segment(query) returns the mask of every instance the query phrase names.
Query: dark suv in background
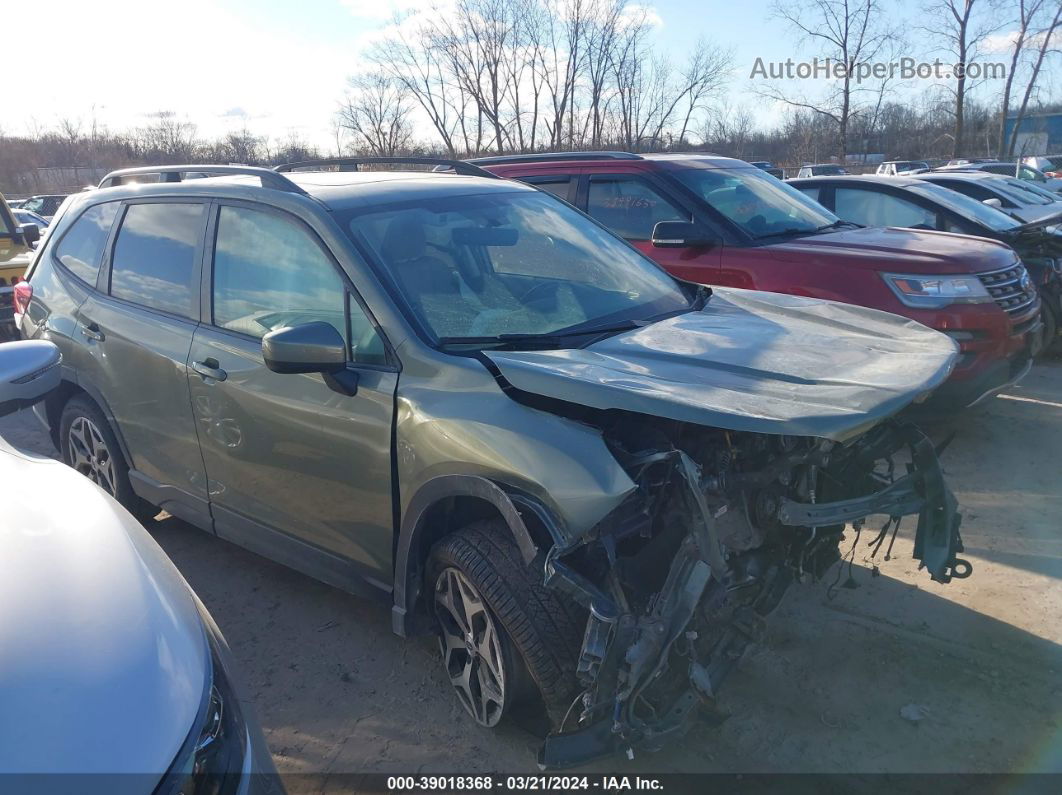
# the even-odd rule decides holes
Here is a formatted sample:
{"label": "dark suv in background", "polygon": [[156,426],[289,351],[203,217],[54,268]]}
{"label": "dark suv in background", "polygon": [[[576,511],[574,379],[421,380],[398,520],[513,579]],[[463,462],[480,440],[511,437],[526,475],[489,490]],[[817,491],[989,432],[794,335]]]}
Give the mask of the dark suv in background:
{"label": "dark suv in background", "polygon": [[903,315],[953,337],[963,354],[950,380],[934,397],[935,408],[946,410],[969,406],[1024,377],[1041,342],[1039,297],[1016,253],[1003,243],[930,231],[864,228],[842,219],[793,188],[745,162],[724,157],[689,154],[640,155],[616,152],[498,156],[471,161],[501,176],[519,179],[567,200],[681,278],[700,283],[804,295],[862,305]]}
{"label": "dark suv in background", "polygon": [[46,220],[51,221],[67,197],[67,194],[47,194],[45,195],[36,195],[21,201],[19,208],[37,213]]}
{"label": "dark suv in background", "polygon": [[914,554],[939,583],[966,576],[956,506],[927,437],[893,416],[937,387],[955,365],[955,344],[945,336],[887,313],[813,299],[704,287],[678,281],[605,229],[549,195],[458,162],[441,165],[459,173],[357,172],[368,160],[342,159],[286,167],[285,173],[235,166],[182,166],[121,171],[66,206],[15,299],[23,336],[53,341],[63,351],[63,383],[37,410],[69,464],[144,517],[161,507],[199,527],[344,589],[369,594],[390,605],[396,633],[437,632],[446,676],[463,708],[483,726],[495,726],[519,701],[538,698],[557,731],[547,739],[542,763],[557,767],[638,745],[657,748],[687,726],[699,704],[712,704],[719,687],[794,578],[819,578],[836,560],[844,524],[872,514],[917,515]]}
{"label": "dark suv in background", "polygon": [[[935,230],[995,239],[1011,246],[1020,257],[1041,298],[1044,349],[1055,343],[1062,328],[1062,233],[1052,222],[1024,224],[1001,210],[946,187],[921,179],[872,175],[857,176],[819,177],[790,181],[790,185],[821,204],[842,219],[872,227],[903,227]],[[1002,280],[991,285],[990,290],[997,298],[1017,294],[1021,281]]]}

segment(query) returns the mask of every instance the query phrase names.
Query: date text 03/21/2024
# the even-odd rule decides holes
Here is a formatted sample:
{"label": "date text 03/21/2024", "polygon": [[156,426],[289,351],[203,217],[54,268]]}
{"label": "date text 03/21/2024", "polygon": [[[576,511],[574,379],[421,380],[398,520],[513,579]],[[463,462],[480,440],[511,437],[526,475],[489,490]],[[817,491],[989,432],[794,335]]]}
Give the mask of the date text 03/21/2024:
{"label": "date text 03/21/2024", "polygon": [[652,777],[617,775],[603,775],[595,776],[521,775],[505,776],[479,775],[471,776],[448,775],[444,776],[389,776],[387,782],[388,792],[469,791],[495,791],[510,792],[535,791],[543,792],[582,791],[622,792],[629,791],[663,791],[663,784],[659,779]]}

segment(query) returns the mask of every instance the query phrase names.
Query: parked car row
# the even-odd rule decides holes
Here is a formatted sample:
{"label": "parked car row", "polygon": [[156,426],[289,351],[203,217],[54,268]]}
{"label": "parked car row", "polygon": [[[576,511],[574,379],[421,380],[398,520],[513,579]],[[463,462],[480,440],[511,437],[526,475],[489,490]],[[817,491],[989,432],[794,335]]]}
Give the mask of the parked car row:
{"label": "parked car row", "polygon": [[0,342],[17,336],[14,320],[14,287],[17,282],[21,281],[32,258],[33,248],[39,239],[40,231],[35,225],[21,223],[10,211],[4,197],[0,193]]}
{"label": "parked car row", "polygon": [[[914,230],[861,230],[759,168],[720,158],[596,153],[473,164],[411,157],[387,163],[437,165],[447,172],[359,171],[377,160],[342,158],[267,169],[233,166],[171,166],[117,171],[65,204],[13,297],[21,337],[61,351],[58,382],[33,408],[69,465],[95,483],[84,498],[146,518],[161,508],[201,528],[344,589],[381,598],[400,636],[433,631],[454,696],[475,722],[493,727],[525,700],[539,704],[552,724],[540,761],[552,768],[661,745],[686,729],[701,704],[713,705],[721,684],[793,581],[820,578],[838,559],[845,526],[879,513],[889,517],[882,536],[913,515],[916,557],[937,583],[967,576],[957,509],[929,438],[898,414],[947,386],[967,363],[956,328],[982,326],[995,348],[976,353],[1012,371],[1026,365],[1021,321],[996,300],[965,302],[986,275],[1024,267],[1002,243]],[[190,667],[189,686],[165,727],[196,726],[207,675]],[[950,336],[916,322],[955,300]],[[164,598],[188,627],[204,612],[167,588]],[[109,544],[147,547],[123,513]],[[194,631],[178,631],[191,661]]]}
{"label": "parked car row", "polygon": [[[884,215],[867,225],[839,216],[794,188],[801,181],[780,182],[743,162],[722,157],[689,155],[627,155],[580,160],[545,156],[483,159],[473,161],[502,176],[519,179],[561,196],[622,237],[678,277],[698,283],[795,294],[861,305],[903,315],[947,334],[958,343],[962,354],[947,384],[931,397],[934,409],[948,411],[974,404],[1023,377],[1042,343],[1041,302],[1021,259],[1007,243],[917,229],[881,228],[895,225]],[[839,176],[813,179],[863,179]]]}
{"label": "parked car row", "polygon": [[[982,172],[1011,178],[1030,183],[1054,194],[1062,192],[1062,178],[1051,169],[1057,169],[1062,175],[1062,156],[1055,158],[1059,165],[1051,165],[1051,158],[1025,158],[1020,162],[1009,162],[994,160],[990,158],[954,159],[942,165],[932,165],[927,160],[887,160],[878,164],[874,173],[879,176],[908,176],[932,172],[945,174]],[[791,178],[800,179],[821,176],[838,176],[850,173],[843,165],[836,163],[802,165]],[[764,169],[781,179],[785,178],[783,169],[776,167],[768,161],[749,161],[751,165]],[[1043,170],[1038,167],[1037,163],[1044,164]]]}
{"label": "parked car row", "polygon": [[[907,227],[970,235],[997,240],[1014,249],[1040,295],[1045,345],[1057,340],[1062,316],[1062,231],[1057,226],[1062,207],[1037,221],[1027,222],[970,196],[968,192],[948,189],[949,180],[937,180],[929,174],[911,178],[860,176],[798,180],[791,184],[844,219],[865,226]],[[1007,278],[986,283],[985,290],[1006,304],[1011,314],[1020,313],[1025,293],[1019,274],[1004,274]],[[993,180],[977,180],[961,184],[973,189],[993,189]],[[1005,182],[999,190],[1007,190]]]}
{"label": "parked car row", "polygon": [[1044,156],[1029,156],[1022,158],[1022,163],[1038,170],[1050,177],[1059,177],[1062,173],[1062,155],[1046,155]]}

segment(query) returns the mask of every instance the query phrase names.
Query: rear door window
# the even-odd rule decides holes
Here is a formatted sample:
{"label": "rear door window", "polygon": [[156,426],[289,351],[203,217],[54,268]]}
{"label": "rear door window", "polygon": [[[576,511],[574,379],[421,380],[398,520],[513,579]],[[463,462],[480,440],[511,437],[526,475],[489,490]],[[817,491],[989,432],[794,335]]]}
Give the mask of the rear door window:
{"label": "rear door window", "polygon": [[191,318],[198,315],[198,298],[195,280],[197,254],[205,217],[205,206],[200,203],[167,203],[130,204],[122,221],[114,247],[111,269],[110,291],[113,296],[151,308]]}
{"label": "rear door window", "polygon": [[591,177],[589,188],[587,213],[620,236],[630,240],[650,240],[656,223],[662,221],[690,221],[690,214],[669,200],[653,187],[641,179],[628,177],[605,177],[596,175]]}
{"label": "rear door window", "polygon": [[538,188],[552,194],[565,201],[570,201],[570,190],[572,181],[570,177],[529,177],[521,180]]}
{"label": "rear door window", "polygon": [[110,202],[89,207],[71,226],[63,236],[55,248],[54,255],[63,266],[76,276],[91,285],[95,285],[104,249],[114,220],[120,206],[120,202]]}
{"label": "rear door window", "polygon": [[1012,208],[1017,206],[1007,198],[998,196],[992,192],[972,182],[945,180],[934,181],[935,183],[951,189],[982,202],[986,200],[995,198],[1000,200],[1004,207]]}
{"label": "rear door window", "polygon": [[834,210],[836,215],[842,219],[870,227],[922,227],[937,228],[937,214],[931,210],[912,202],[890,194],[871,190],[838,187],[835,191]]}

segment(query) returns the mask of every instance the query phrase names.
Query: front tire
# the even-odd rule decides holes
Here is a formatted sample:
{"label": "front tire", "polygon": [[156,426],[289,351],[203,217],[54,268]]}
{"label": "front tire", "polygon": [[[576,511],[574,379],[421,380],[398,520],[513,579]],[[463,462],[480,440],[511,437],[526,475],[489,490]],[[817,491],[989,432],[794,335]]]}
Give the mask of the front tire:
{"label": "front tire", "polygon": [[432,550],[427,570],[426,590],[438,628],[445,672],[464,708],[481,726],[494,727],[537,690],[552,724],[558,728],[577,693],[575,671],[586,621],[581,609],[544,586],[536,570],[526,565],[503,520],[478,521],[442,539]]}
{"label": "front tire", "polygon": [[60,449],[65,463],[94,482],[115,499],[142,523],[158,514],[158,509],[148,504],[133,491],[128,474],[129,470],[116,438],[105,416],[93,402],[84,396],[76,396],[67,403],[63,410],[60,421]]}
{"label": "front tire", "polygon": [[1048,300],[1058,301],[1058,299],[1045,293],[1043,296],[1044,306],[1042,310],[1043,332],[1043,347],[1040,356],[1041,358],[1052,355],[1058,351],[1060,347],[1058,337],[1059,310],[1046,304]]}

